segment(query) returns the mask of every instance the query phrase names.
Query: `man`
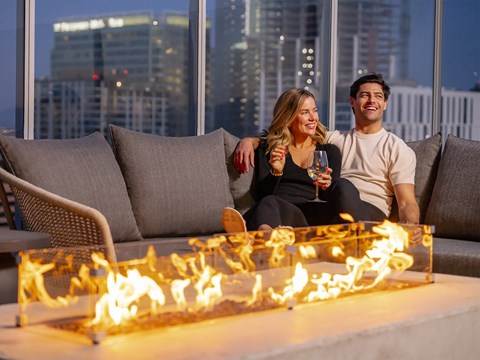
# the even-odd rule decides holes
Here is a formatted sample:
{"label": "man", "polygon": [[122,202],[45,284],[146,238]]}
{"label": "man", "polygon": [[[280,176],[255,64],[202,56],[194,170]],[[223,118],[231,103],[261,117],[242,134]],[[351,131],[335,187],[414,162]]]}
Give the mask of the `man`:
{"label": "man", "polygon": [[[339,148],[342,155],[341,176],[352,182],[359,191],[361,200],[366,203],[364,218],[355,220],[378,220],[378,216],[388,218],[390,214],[394,195],[397,201],[399,212],[399,222],[404,223],[419,223],[419,208],[414,195],[414,181],[416,161],[414,152],[407,146],[403,140],[383,128],[383,113],[387,107],[390,89],[380,74],[372,73],[357,79],[350,88],[350,102],[355,118],[355,127],[348,132],[330,131],[327,135],[327,143],[335,144]],[[245,138],[238,144],[234,157],[234,164],[237,170],[242,173],[247,172],[250,166],[254,167],[254,150],[259,144],[259,138]]]}

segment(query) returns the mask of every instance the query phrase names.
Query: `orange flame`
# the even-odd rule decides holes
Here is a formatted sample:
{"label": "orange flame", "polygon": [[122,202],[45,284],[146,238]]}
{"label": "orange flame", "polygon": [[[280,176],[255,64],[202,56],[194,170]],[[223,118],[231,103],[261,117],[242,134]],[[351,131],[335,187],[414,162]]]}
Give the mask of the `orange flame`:
{"label": "orange flame", "polygon": [[273,229],[269,240],[265,242],[265,247],[271,247],[273,250],[271,257],[269,259],[269,265],[272,267],[278,267],[285,255],[285,250],[286,246],[293,245],[295,241],[295,235],[293,229],[285,228],[277,228]]}
{"label": "orange flame", "polygon": [[[224,235],[208,239],[204,244],[197,239],[191,239],[190,244],[199,247],[200,251],[183,257],[173,253],[169,258],[175,273],[167,275],[157,272],[158,258],[150,246],[144,259],[136,260],[136,264],[143,264],[146,269],[151,272],[151,276],[143,275],[138,268],[128,269],[125,274],[113,269],[111,264],[100,254],[91,254],[95,268],[102,268],[106,273],[106,284],[100,287],[90,274],[89,268],[85,265],[81,266],[78,275],[71,279],[70,296],[53,298],[46,291],[43,281],[43,274],[55,268],[53,263],[43,265],[29,260],[28,256],[23,257],[21,272],[20,302],[25,304],[36,299],[53,308],[66,305],[75,300],[75,289],[96,289],[105,290],[95,305],[95,316],[85,326],[99,326],[107,328],[131,321],[138,316],[140,300],[145,298],[150,300],[149,314],[157,314],[166,302],[166,297],[157,280],[169,289],[178,311],[191,311],[203,309],[210,309],[216,305],[223,296],[222,282],[230,277],[214,268],[206,259],[206,253],[215,250],[234,274],[245,276],[255,275],[251,293],[245,301],[246,306],[252,306],[267,295],[276,303],[283,304],[296,299],[308,302],[335,298],[342,294],[372,288],[394,271],[404,271],[413,265],[413,257],[403,252],[409,245],[409,236],[407,231],[397,224],[386,221],[381,224],[373,227],[372,231],[377,234],[362,258],[346,256],[344,273],[331,274],[326,272],[316,273],[299,261],[295,262],[293,275],[275,290],[273,285],[268,287],[265,294],[262,288],[264,282],[261,273],[254,273],[256,266],[251,257],[254,247],[251,241],[237,241],[234,246]],[[288,228],[273,229],[264,247],[271,250],[268,263],[271,268],[278,268],[287,255],[287,248],[294,246],[295,240],[295,232]],[[328,227],[334,245],[323,247],[334,257],[345,257],[346,250],[340,239],[347,237],[347,232]],[[312,243],[305,242],[295,247],[302,262],[319,257]],[[314,235],[321,239],[328,235],[324,226]],[[189,306],[186,294],[193,294],[195,305]],[[237,260],[229,257],[233,253]],[[432,239],[427,237],[426,243]]]}

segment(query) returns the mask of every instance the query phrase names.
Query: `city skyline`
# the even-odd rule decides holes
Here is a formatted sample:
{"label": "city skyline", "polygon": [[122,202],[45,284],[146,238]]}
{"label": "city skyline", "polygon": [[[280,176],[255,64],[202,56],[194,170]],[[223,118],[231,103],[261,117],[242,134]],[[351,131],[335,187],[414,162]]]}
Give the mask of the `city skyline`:
{"label": "city skyline", "polygon": [[[410,52],[416,55],[417,51],[432,55],[417,57],[415,62],[410,61],[409,68],[409,77],[416,81],[419,85],[427,87],[431,86],[433,49],[433,44],[431,40],[427,41],[428,37],[433,37],[433,18],[431,14],[433,10],[432,3],[424,1],[411,1],[416,10],[411,12],[411,39]],[[62,18],[87,16],[92,14],[84,2],[80,4],[66,4],[61,1],[49,1],[49,3],[56,3],[60,6],[49,7],[41,6],[42,2],[37,0],[36,10],[37,14],[36,38],[35,77],[39,78],[50,75],[50,67],[49,63],[51,48],[48,44],[53,42],[52,23]],[[472,42],[467,46],[468,37],[457,35],[457,39],[452,46],[461,47],[474,55],[464,60],[459,56],[460,50],[450,51],[448,47],[444,47],[444,67],[448,68],[449,62],[457,71],[444,71],[443,83],[446,88],[468,90],[472,88],[479,79],[480,61],[476,65],[475,60],[480,58],[480,42]],[[121,10],[126,12],[131,11],[137,12],[143,8],[151,8],[154,4],[158,11],[151,11],[157,16],[167,10],[187,11],[189,1],[177,2],[175,8],[170,1],[138,1],[133,4],[125,1],[114,2],[117,9],[121,6]],[[463,1],[465,6],[453,6],[451,1],[446,1],[444,12],[456,19],[455,10],[464,24],[471,25],[472,21],[468,21],[469,17],[475,17],[475,14],[480,12],[480,2],[470,1]],[[112,3],[97,1],[95,5],[95,14],[119,12],[112,10]],[[444,26],[445,37],[455,36],[455,32],[450,36],[450,28],[454,29],[459,27],[447,22]],[[214,1],[207,1],[209,11],[208,15],[210,19],[214,19],[212,13]],[[475,29],[465,29],[466,32],[475,34]],[[0,114],[5,109],[0,102]],[[167,4],[163,10],[161,5]],[[466,63],[458,64],[460,60]],[[1,26],[0,31],[5,31]]]}
{"label": "city skyline", "polygon": [[[480,40],[475,42],[475,30],[480,31],[480,22],[476,24],[475,19],[480,18],[480,1],[472,0],[455,0],[444,3],[444,12],[451,21],[445,21],[443,31],[445,37],[454,38],[443,50],[443,64],[445,68],[463,69],[459,73],[453,72],[444,72],[444,85],[449,88],[461,90],[470,90],[480,78]],[[112,11],[111,4],[95,1],[91,1],[95,6],[95,11],[89,11],[85,3],[69,3],[67,7],[62,0],[55,0],[64,6],[54,7],[37,7],[37,16],[42,22],[36,26],[37,38],[37,55],[35,59],[37,68],[35,72],[38,77],[46,76],[50,72],[49,50],[53,44],[52,24],[62,18],[95,16],[120,11]],[[411,0],[411,17],[410,54],[419,51],[431,54],[433,58],[433,2],[415,0]],[[116,5],[121,4],[121,11],[153,11],[154,15],[159,15],[164,11],[185,11],[188,7],[188,1],[178,1],[173,3],[167,0],[157,1],[143,1],[132,3],[128,1],[120,1]],[[425,56],[423,59],[428,65],[419,64],[419,59],[414,62],[410,61],[409,72],[410,78],[417,80],[418,84],[422,86],[427,86],[431,85],[432,74],[421,70],[430,66],[432,60]],[[216,1],[210,0],[207,4],[207,14],[213,22],[214,16],[214,7],[208,5]],[[464,52],[475,54],[471,57],[458,59],[458,55]],[[152,9],[153,4],[158,11],[140,9]]]}

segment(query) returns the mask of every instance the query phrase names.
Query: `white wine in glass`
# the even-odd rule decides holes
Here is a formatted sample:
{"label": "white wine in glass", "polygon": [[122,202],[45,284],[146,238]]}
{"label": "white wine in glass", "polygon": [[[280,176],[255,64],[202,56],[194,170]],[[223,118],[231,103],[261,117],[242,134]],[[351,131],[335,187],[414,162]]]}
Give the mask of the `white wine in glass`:
{"label": "white wine in glass", "polygon": [[[307,170],[308,174],[313,181],[318,180],[320,174],[326,174],[326,170],[328,166],[328,159],[326,151],[320,150],[315,150],[310,153],[309,157],[308,166]],[[309,201],[316,202],[327,202],[320,199],[318,195],[318,191],[319,187],[317,182],[315,192],[315,198]]]}

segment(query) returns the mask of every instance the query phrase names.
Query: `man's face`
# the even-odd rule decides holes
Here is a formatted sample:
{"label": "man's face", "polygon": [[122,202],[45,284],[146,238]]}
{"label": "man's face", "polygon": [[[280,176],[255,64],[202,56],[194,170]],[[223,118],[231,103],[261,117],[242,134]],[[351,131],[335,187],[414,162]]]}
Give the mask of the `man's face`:
{"label": "man's face", "polygon": [[350,96],[350,102],[354,111],[356,123],[362,125],[368,125],[377,122],[381,122],[384,110],[386,109],[387,105],[381,85],[374,83],[366,83],[361,85],[355,98]]}

